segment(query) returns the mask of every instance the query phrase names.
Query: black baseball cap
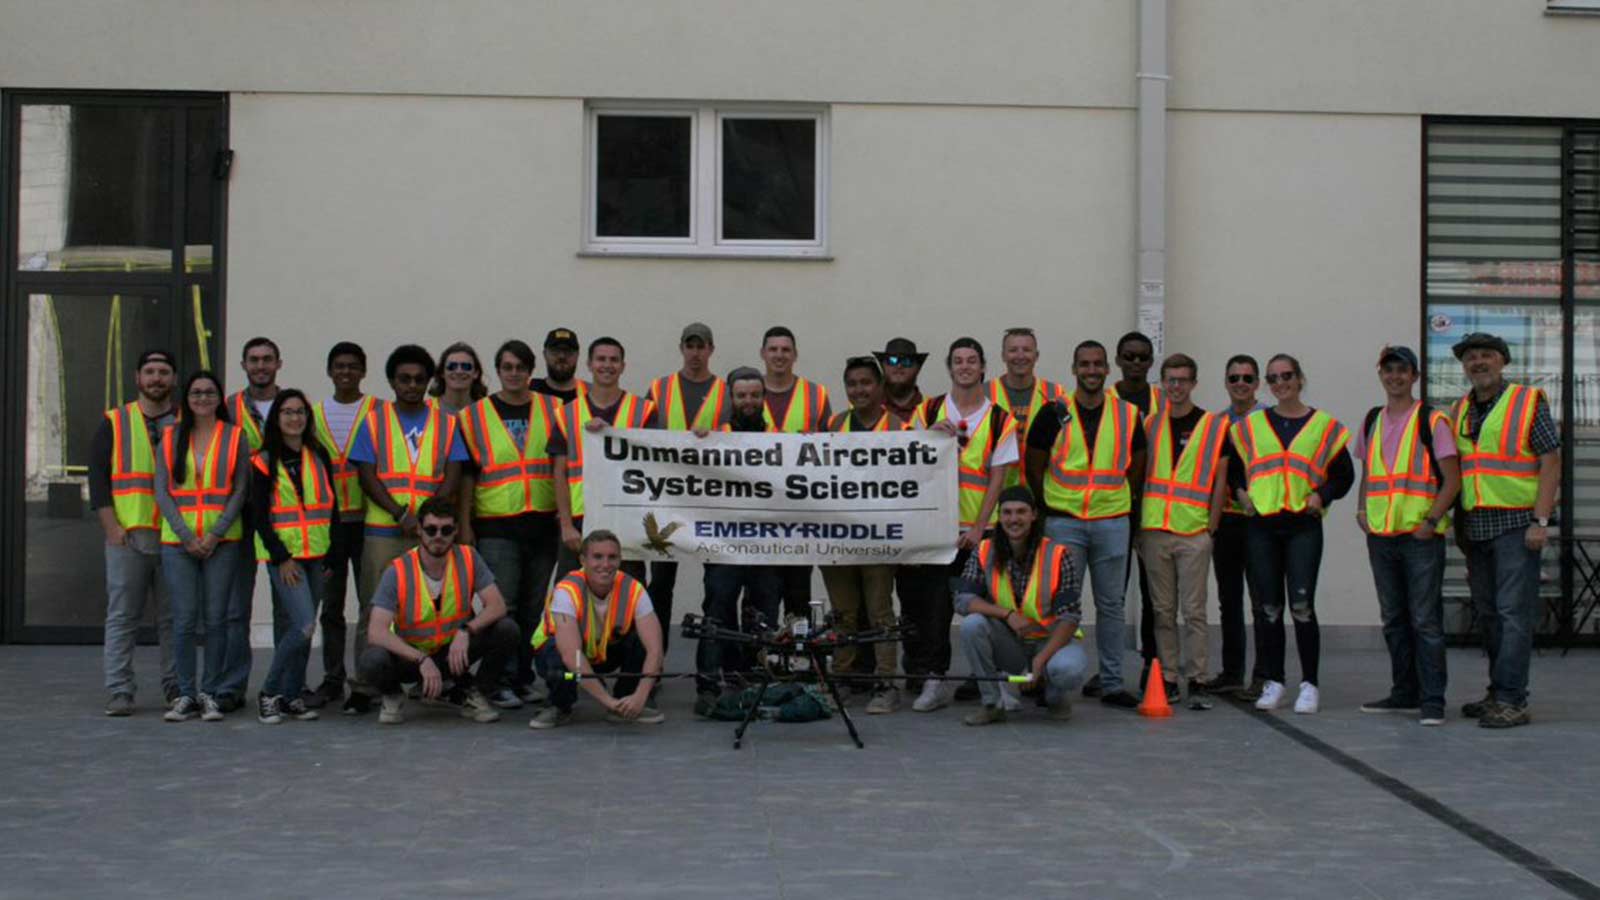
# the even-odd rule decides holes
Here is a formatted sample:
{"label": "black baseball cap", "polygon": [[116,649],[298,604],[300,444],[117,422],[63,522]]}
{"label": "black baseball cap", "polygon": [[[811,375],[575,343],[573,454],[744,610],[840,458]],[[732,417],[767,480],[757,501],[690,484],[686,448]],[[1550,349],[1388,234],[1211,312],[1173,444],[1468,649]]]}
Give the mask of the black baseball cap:
{"label": "black baseball cap", "polygon": [[1511,355],[1506,341],[1499,336],[1483,332],[1474,332],[1466,335],[1452,347],[1452,352],[1459,361],[1467,351],[1474,349],[1491,349],[1499,352],[1507,364],[1511,363]]}
{"label": "black baseball cap", "polygon": [[1379,364],[1380,368],[1395,360],[1409,366],[1415,373],[1420,371],[1419,359],[1414,351],[1408,347],[1402,346],[1386,346],[1380,355]]}
{"label": "black baseball cap", "polygon": [[575,351],[581,349],[576,333],[566,328],[557,328],[550,331],[547,335],[543,345],[545,349],[565,349]]}
{"label": "black baseball cap", "polygon": [[153,361],[164,362],[176,371],[177,367],[175,357],[169,352],[163,349],[146,349],[139,357],[134,371],[141,370],[146,363]]}

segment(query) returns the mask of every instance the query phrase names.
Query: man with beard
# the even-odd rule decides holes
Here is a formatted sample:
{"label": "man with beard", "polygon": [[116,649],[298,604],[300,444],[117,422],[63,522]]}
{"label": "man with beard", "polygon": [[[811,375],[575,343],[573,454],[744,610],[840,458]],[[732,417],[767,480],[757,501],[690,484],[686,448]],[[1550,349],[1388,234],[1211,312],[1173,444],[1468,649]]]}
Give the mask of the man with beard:
{"label": "man with beard", "polygon": [[543,354],[546,364],[547,375],[543,378],[533,378],[528,386],[532,392],[556,397],[567,405],[577,398],[582,383],[576,379],[577,359],[580,346],[576,333],[566,328],[555,328],[548,333],[543,345]]}
{"label": "man with beard", "polygon": [[160,576],[160,520],[154,492],[155,452],[164,429],[176,421],[172,395],[175,373],[174,357],[165,350],[152,349],[141,354],[136,367],[137,400],[107,412],[91,444],[89,480],[91,508],[95,509],[105,537],[105,564],[107,599],[103,657],[106,689],[111,696],[104,712],[109,716],[131,716],[135,707],[134,652],[137,632],[147,601],[155,597],[164,694],[167,703],[177,694],[171,607],[154,593]]}

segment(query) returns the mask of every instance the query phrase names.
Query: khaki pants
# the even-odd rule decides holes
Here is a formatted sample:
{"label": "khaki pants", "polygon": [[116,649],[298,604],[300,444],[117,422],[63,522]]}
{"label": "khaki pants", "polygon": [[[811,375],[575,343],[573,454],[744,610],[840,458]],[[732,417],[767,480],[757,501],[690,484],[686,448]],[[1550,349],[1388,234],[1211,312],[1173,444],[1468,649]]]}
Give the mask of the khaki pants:
{"label": "khaki pants", "polygon": [[1181,606],[1184,622],[1182,677],[1186,680],[1199,680],[1207,671],[1208,637],[1207,615],[1208,583],[1212,550],[1212,538],[1208,533],[1186,536],[1164,531],[1143,530],[1139,533],[1138,551],[1148,573],[1155,624],[1155,637],[1164,679],[1175,681],[1179,674],[1179,649],[1177,615]]}
{"label": "khaki pants", "polygon": [[[864,566],[822,566],[822,573],[831,606],[838,614],[841,632],[854,633],[865,630],[864,624],[874,629],[891,627],[894,623],[893,594],[896,567],[889,565]],[[896,642],[882,642],[871,645],[875,661],[874,676],[883,680],[892,679],[895,672]],[[834,653],[832,671],[844,673],[851,672],[860,647],[842,646]]]}

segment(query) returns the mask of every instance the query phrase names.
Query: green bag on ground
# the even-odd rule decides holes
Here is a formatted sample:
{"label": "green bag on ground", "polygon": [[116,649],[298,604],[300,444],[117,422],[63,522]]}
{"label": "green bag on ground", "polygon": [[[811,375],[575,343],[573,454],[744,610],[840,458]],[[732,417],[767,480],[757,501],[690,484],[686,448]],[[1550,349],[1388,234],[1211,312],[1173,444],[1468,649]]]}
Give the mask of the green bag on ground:
{"label": "green bag on ground", "polygon": [[743,721],[752,705],[774,710],[770,716],[764,713],[757,715],[783,722],[808,722],[831,717],[832,711],[817,686],[792,683],[768,684],[762,696],[758,698],[758,687],[753,686],[738,692],[722,696],[708,716],[713,719],[728,721]]}

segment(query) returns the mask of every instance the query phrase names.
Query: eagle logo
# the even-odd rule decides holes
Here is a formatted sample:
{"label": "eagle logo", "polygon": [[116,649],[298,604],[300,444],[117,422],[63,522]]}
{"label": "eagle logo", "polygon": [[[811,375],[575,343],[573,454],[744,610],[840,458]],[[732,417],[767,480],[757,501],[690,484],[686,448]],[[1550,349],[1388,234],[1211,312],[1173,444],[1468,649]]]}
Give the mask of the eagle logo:
{"label": "eagle logo", "polygon": [[645,513],[642,522],[646,536],[644,547],[654,551],[665,558],[671,556],[670,549],[674,544],[670,539],[671,535],[681,527],[683,523],[676,521],[667,524],[664,528],[659,526],[654,513]]}

